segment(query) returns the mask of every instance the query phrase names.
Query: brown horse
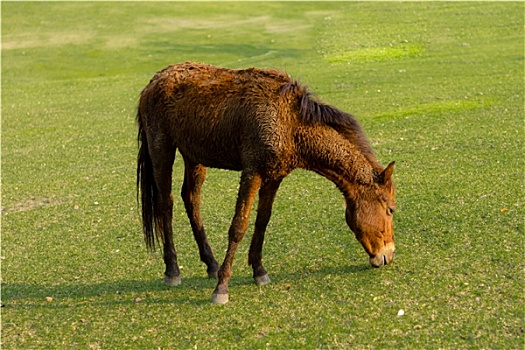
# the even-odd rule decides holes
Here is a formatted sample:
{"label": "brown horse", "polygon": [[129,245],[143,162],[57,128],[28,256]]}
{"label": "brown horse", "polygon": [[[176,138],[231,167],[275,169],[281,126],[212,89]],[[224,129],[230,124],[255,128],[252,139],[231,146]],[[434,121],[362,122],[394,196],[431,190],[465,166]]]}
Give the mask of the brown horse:
{"label": "brown horse", "polygon": [[[143,229],[147,247],[154,249],[157,241],[162,243],[165,266],[165,284],[176,285],[180,283],[180,273],[173,241],[172,224],[172,168],[177,148],[185,161],[185,174],[181,194],[202,261],[206,264],[209,277],[218,277],[218,283],[213,295],[213,303],[228,303],[228,286],[235,252],[247,229],[250,212],[257,192],[259,199],[254,233],[250,247],[248,263],[252,266],[254,280],[259,286],[268,283],[269,277],[261,262],[264,234],[271,215],[272,205],[281,181],[294,169],[301,168],[311,170],[329,179],[340,189],[346,201],[346,222],[367,253],[372,266],[379,267],[392,262],[395,251],[392,214],[395,208],[394,185],[391,178],[394,168],[393,161],[384,169],[378,162],[358,122],[353,116],[316,100],[309,91],[284,73],[276,70],[256,69],[233,70],[189,62],[170,66],[156,73],[141,93],[137,116],[140,146],[137,171],[137,187],[141,194]],[[219,267],[207,240],[200,213],[200,193],[208,167],[242,171],[235,213],[228,234],[228,248],[223,264]]]}

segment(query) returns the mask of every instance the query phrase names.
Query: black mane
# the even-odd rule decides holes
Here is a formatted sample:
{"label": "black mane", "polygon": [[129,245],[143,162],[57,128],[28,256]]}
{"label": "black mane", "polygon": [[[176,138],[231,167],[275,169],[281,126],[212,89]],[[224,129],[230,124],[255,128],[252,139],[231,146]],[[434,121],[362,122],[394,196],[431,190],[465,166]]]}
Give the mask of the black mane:
{"label": "black mane", "polygon": [[302,87],[298,82],[294,81],[281,86],[281,92],[284,93],[289,91],[298,97],[298,104],[299,114],[304,123],[309,124],[314,124],[318,123],[330,126],[337,131],[345,136],[350,142],[358,147],[363,154],[374,166],[378,165],[376,158],[363,130],[356,118],[352,115],[322,102],[317,99],[314,94],[309,91],[306,87]]}

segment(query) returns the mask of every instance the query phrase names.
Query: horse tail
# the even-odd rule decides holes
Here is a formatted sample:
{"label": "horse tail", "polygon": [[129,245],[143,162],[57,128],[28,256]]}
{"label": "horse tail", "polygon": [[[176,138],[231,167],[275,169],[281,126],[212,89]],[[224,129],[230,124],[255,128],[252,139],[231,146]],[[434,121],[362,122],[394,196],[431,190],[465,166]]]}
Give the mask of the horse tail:
{"label": "horse tail", "polygon": [[139,110],[137,114],[137,120],[139,128],[138,134],[139,150],[137,160],[137,203],[141,198],[142,212],[142,221],[144,237],[148,250],[155,251],[156,229],[156,209],[159,196],[157,186],[154,178],[152,160],[149,153],[147,135],[143,124],[139,105]]}

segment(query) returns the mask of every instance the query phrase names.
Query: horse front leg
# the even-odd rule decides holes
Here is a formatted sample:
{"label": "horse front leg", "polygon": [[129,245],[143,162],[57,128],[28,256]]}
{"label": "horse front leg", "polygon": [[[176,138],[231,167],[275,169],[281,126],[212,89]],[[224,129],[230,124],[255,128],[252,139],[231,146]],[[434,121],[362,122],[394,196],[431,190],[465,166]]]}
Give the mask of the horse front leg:
{"label": "horse front leg", "polygon": [[251,243],[249,253],[248,263],[252,266],[255,283],[260,286],[264,285],[270,282],[270,279],[262,264],[262,251],[264,240],[265,232],[271,216],[272,207],[276,194],[282,180],[264,182],[259,191],[259,199],[254,234]]}
{"label": "horse front leg", "polygon": [[181,194],[190,223],[195,240],[198,246],[201,261],[207,265],[207,269],[208,277],[213,278],[217,278],[217,272],[219,268],[218,263],[215,258],[211,247],[208,242],[201,216],[200,205],[201,199],[201,189],[206,177],[206,168],[202,165],[193,163],[185,159],[185,174]]}
{"label": "horse front leg", "polygon": [[249,217],[255,196],[261,185],[261,175],[242,172],[241,179],[235,214],[230,227],[228,235],[228,246],[225,258],[218,272],[218,283],[214,291],[212,301],[213,303],[224,304],[229,301],[229,295],[228,286],[232,271],[232,266],[235,252],[239,244],[242,240],[245,234],[249,221]]}

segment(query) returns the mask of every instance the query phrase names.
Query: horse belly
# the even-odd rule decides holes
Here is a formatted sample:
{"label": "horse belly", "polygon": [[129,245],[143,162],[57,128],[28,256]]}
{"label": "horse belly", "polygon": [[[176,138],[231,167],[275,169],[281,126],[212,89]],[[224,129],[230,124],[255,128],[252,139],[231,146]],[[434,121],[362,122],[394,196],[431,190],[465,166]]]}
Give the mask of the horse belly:
{"label": "horse belly", "polygon": [[[283,136],[283,127],[278,123],[277,113],[272,110],[270,103],[263,103],[264,109],[256,103],[246,103],[238,94],[226,95],[218,93],[214,96],[210,93],[191,91],[195,99],[191,105],[182,100],[177,101],[179,112],[172,115],[173,134],[177,148],[185,157],[193,162],[209,167],[233,170],[242,170],[246,167],[258,168],[267,166],[279,154]],[[215,99],[215,103],[209,102]]]}
{"label": "horse belly", "polygon": [[176,143],[181,155],[195,163],[201,164],[207,167],[231,170],[242,170],[242,158],[236,142],[230,138],[225,137],[217,139],[217,137],[212,138],[208,137],[196,137],[192,139],[180,140]]}

